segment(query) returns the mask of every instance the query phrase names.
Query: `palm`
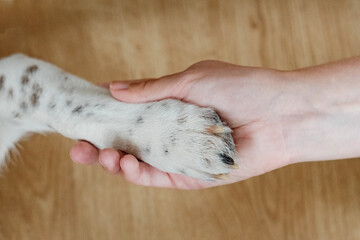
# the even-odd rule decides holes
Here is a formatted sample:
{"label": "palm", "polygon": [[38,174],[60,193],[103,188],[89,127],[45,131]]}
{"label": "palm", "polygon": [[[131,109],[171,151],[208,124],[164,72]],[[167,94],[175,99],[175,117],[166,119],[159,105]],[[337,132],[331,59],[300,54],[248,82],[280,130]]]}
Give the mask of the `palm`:
{"label": "palm", "polygon": [[[214,62],[209,62],[214,65],[210,73],[208,67],[204,76],[193,81],[180,81],[176,86],[182,86],[181,92],[175,91],[180,88],[175,88],[172,92],[172,94],[186,101],[202,106],[211,106],[220,114],[233,130],[232,134],[237,148],[239,169],[231,173],[231,180],[224,181],[208,182],[199,181],[191,178],[176,174],[171,174],[162,172],[144,163],[140,165],[141,172],[136,179],[130,179],[135,183],[155,186],[194,189],[226,184],[246,179],[272,170],[283,166],[287,161],[281,126],[267,104],[271,104],[271,100],[273,97],[273,92],[277,92],[277,90],[258,96],[256,101],[245,99],[242,98],[250,93],[255,94],[254,89],[263,87],[264,83],[253,80],[244,84],[239,84],[242,79],[237,76],[237,78],[228,78],[226,83],[208,77],[209,74],[214,78],[220,78],[215,75],[224,75],[221,71],[226,68],[230,68],[234,65]],[[223,93],[231,95],[234,90],[233,86],[238,84],[243,87],[235,88],[234,98],[230,100],[241,104],[228,104],[224,98],[224,94],[214,94],[212,90],[216,89],[219,93]],[[226,69],[226,74],[230,74],[232,70]],[[245,82],[249,80],[244,76]],[[220,72],[216,68],[221,67]],[[211,88],[206,87],[211,84]],[[150,178],[153,182],[149,183]],[[245,72],[248,69],[243,68]],[[233,113],[241,113],[238,115]]]}
{"label": "palm", "polygon": [[223,181],[209,182],[200,181],[192,178],[177,174],[165,173],[145,163],[139,162],[138,174],[123,172],[123,175],[130,181],[137,184],[143,185],[174,188],[189,189],[194,189],[203,188],[226,184],[246,179],[272,170],[279,167],[279,164],[285,162],[286,155],[284,153],[284,147],[282,141],[281,129],[275,125],[270,123],[255,123],[233,129],[233,136],[236,144],[239,157],[239,162],[240,168],[237,170],[232,172],[230,180]]}

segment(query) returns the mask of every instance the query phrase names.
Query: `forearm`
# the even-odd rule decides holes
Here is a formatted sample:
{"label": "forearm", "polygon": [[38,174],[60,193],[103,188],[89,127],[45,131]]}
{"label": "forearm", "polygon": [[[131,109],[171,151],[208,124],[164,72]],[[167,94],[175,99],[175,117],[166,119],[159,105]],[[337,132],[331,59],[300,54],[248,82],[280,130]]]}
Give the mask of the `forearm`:
{"label": "forearm", "polygon": [[293,109],[282,115],[284,141],[286,145],[288,156],[291,163],[297,162],[352,158],[360,156],[360,58],[356,58],[349,60],[295,71],[286,74],[288,99],[290,103],[298,104]]}

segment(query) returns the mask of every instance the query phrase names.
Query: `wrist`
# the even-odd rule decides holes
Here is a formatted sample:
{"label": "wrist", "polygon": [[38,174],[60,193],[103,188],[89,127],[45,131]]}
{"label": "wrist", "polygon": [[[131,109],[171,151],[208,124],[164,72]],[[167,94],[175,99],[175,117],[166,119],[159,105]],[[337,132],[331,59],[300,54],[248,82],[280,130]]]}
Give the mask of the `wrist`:
{"label": "wrist", "polygon": [[310,69],[300,70],[292,72],[284,73],[285,79],[286,104],[287,106],[281,114],[281,120],[283,131],[284,140],[290,163],[351,158],[360,156],[360,150],[359,146],[360,140],[360,99],[357,95],[358,84],[354,76],[348,76],[346,72],[337,72],[337,65],[330,66],[326,70],[326,66]]}

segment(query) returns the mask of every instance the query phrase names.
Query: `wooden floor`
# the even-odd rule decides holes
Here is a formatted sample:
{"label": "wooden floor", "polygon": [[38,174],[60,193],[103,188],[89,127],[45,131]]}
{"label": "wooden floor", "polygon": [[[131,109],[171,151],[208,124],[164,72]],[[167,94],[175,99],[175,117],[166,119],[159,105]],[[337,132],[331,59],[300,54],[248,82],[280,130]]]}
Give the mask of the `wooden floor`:
{"label": "wooden floor", "polygon": [[[149,188],[132,185],[117,177],[106,174],[100,167],[75,165],[69,158],[69,150],[73,142],[57,135],[43,136],[36,135],[22,142],[21,158],[11,163],[0,179],[0,239],[42,240],[65,239],[104,240],[108,239],[143,240],[203,240],[228,239],[255,240],[259,239],[274,240],[339,240],[360,239],[360,159],[294,165],[242,182],[227,186],[197,191],[185,191]],[[118,79],[129,79],[159,76],[179,71],[200,60],[216,59],[238,64],[286,69],[292,69],[360,55],[360,0],[195,0],[126,0],[37,0],[0,0],[0,57],[16,52],[22,52],[50,61],[75,74],[96,83]]]}

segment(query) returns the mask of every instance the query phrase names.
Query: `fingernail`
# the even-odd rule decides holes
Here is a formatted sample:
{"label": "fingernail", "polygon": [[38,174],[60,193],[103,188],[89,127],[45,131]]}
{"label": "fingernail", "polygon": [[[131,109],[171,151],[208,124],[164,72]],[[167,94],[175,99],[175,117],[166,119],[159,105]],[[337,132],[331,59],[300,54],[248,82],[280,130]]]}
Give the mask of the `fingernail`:
{"label": "fingernail", "polygon": [[128,88],[129,87],[129,83],[117,82],[113,82],[110,84],[110,88],[114,90],[124,90]]}

